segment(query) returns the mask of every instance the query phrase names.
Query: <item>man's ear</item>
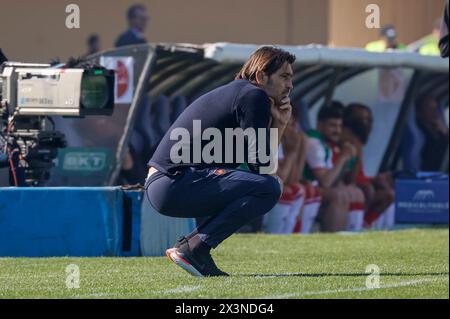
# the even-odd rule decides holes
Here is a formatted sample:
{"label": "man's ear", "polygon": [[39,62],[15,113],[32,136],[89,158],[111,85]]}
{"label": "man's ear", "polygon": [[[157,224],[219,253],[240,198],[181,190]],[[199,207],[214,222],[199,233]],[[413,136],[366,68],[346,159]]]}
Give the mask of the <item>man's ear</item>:
{"label": "man's ear", "polygon": [[258,85],[264,85],[266,84],[267,76],[263,71],[257,71],[256,74],[256,81]]}

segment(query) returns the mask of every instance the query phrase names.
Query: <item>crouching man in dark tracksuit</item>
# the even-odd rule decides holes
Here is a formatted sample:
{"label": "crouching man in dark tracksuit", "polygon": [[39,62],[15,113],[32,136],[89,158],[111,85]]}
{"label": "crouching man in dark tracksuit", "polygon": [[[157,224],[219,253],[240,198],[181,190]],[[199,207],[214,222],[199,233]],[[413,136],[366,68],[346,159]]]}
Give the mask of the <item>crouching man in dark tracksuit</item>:
{"label": "crouching man in dark tracksuit", "polygon": [[[274,158],[279,141],[290,118],[292,109],[289,97],[292,86],[294,55],[273,46],[265,46],[257,50],[244,65],[233,81],[198,98],[181,114],[165,135],[148,163],[149,171],[145,185],[146,192],[151,205],[160,213],[167,216],[191,218],[196,217],[207,217],[206,221],[200,225],[190,234],[180,239],[173,248],[167,249],[166,254],[174,263],[195,276],[225,276],[229,275],[217,267],[210,254],[210,249],[214,248],[248,222],[268,212],[277,202],[281,193],[279,180],[275,173],[277,164],[267,163],[268,153]],[[244,147],[237,142],[239,133],[235,138],[227,139],[231,130],[237,131],[244,131]],[[246,161],[249,170],[242,170],[237,168]],[[207,158],[211,153],[213,160]]]}

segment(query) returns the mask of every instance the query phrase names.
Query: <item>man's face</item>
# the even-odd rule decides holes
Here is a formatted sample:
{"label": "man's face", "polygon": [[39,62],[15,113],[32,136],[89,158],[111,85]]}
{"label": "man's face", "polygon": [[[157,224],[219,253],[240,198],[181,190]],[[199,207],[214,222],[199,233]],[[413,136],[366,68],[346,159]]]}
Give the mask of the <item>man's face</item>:
{"label": "man's face", "polygon": [[342,119],[336,118],[333,118],[318,122],[318,126],[317,127],[318,131],[322,134],[325,139],[326,140],[336,144],[339,143],[341,137],[342,127]]}
{"label": "man's face", "polygon": [[434,28],[432,32],[432,35],[436,41],[439,41],[440,39],[440,28]]}
{"label": "man's face", "polygon": [[362,108],[355,108],[352,112],[351,117],[349,120],[348,127],[353,133],[363,144],[367,144],[373,125],[373,120],[371,112],[366,109]]}
{"label": "man's face", "polygon": [[149,16],[146,10],[142,9],[138,9],[135,13],[135,17],[131,20],[131,26],[135,28],[142,32],[144,32],[147,26],[149,18]]}
{"label": "man's face", "polygon": [[258,83],[266,92],[269,96],[274,99],[276,104],[280,105],[282,99],[288,96],[293,88],[292,77],[293,79],[293,70],[291,65],[287,62],[285,62],[280,69],[270,76],[264,75],[262,83]]}
{"label": "man's face", "polygon": [[90,51],[93,52],[99,52],[101,48],[100,41],[101,40],[96,40],[98,41],[93,42],[90,47]]}
{"label": "man's face", "polygon": [[357,109],[354,114],[354,118],[361,122],[364,126],[366,129],[368,134],[370,134],[371,131],[373,126],[373,120],[372,115],[368,110],[364,109]]}
{"label": "man's face", "polygon": [[384,37],[383,40],[385,41],[386,47],[386,48],[390,48],[391,49],[396,48],[397,44],[397,40],[396,38],[392,38]]}

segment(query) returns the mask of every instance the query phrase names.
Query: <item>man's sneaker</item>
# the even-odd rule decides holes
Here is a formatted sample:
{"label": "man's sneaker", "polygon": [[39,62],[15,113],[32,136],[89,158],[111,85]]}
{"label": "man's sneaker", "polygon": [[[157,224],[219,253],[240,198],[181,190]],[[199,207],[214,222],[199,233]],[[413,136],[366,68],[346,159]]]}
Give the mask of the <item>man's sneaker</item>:
{"label": "man's sneaker", "polygon": [[198,230],[196,230],[196,231],[186,236],[181,236],[177,241],[177,242],[173,248],[170,248],[166,250],[166,254],[170,259],[169,255],[173,250],[178,248],[184,243],[188,242],[188,240],[197,234],[198,234]]}
{"label": "man's sneaker", "polygon": [[182,244],[186,242],[187,244],[188,238],[184,236],[181,236],[177,241],[177,242],[173,248],[170,248],[166,250],[166,256],[170,258],[170,253],[171,253],[175,250],[179,248]]}
{"label": "man's sneaker", "polygon": [[228,276],[228,274],[220,270],[216,265],[211,256],[209,252],[201,254],[197,251],[191,250],[188,240],[180,241],[179,240],[180,244],[178,248],[175,247],[167,250],[166,253],[170,260],[194,276],[202,277],[217,276]]}

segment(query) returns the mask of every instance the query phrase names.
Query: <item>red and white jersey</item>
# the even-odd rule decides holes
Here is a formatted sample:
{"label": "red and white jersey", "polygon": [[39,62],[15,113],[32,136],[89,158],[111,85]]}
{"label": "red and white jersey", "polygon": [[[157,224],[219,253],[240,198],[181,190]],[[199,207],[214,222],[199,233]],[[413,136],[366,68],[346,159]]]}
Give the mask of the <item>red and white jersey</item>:
{"label": "red and white jersey", "polygon": [[314,170],[319,169],[326,169],[328,170],[333,168],[332,156],[330,156],[329,152],[323,144],[320,139],[313,137],[308,137],[306,157],[306,161],[310,169]]}

